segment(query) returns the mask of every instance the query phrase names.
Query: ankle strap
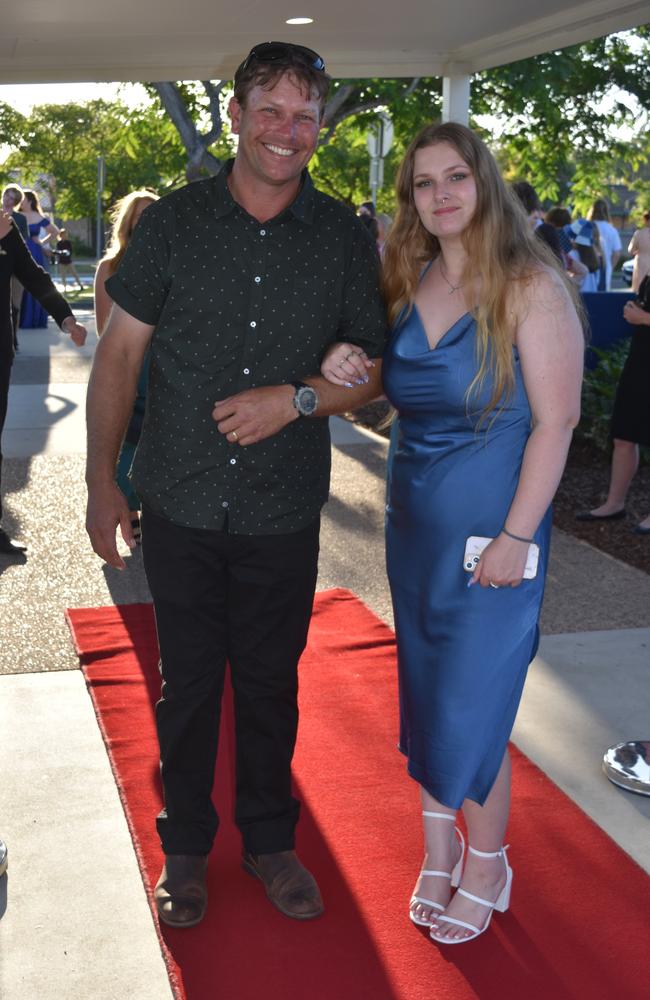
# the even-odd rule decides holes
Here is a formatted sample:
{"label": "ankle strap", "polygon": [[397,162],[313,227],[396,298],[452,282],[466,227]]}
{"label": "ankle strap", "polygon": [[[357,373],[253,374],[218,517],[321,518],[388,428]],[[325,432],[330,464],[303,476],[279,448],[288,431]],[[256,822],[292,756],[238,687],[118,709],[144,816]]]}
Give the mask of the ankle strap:
{"label": "ankle strap", "polygon": [[505,857],[509,845],[504,845],[498,852],[483,852],[473,848],[472,846],[468,845],[468,851],[473,855],[484,858],[492,858]]}
{"label": "ankle strap", "polygon": [[423,810],[422,815],[425,817],[434,818],[438,818],[455,822],[455,815],[453,814],[442,813]]}

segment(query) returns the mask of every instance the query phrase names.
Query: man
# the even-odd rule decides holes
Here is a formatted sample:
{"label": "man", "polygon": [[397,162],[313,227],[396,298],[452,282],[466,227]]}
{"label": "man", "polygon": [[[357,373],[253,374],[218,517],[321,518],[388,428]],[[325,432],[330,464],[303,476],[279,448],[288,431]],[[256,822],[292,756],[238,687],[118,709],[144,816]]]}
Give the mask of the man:
{"label": "man", "polygon": [[[10,308],[12,279],[16,276],[27,289],[42,305],[45,310],[52,316],[63,331],[69,334],[76,346],[82,346],[86,337],[86,329],[76,322],[67,302],[55,288],[49,275],[34,260],[8,214],[0,213],[0,436],[3,429],[7,411],[9,386],[14,355],[13,330]],[[0,526],[0,553],[25,560],[25,546],[14,543]],[[0,492],[0,520],[2,516],[2,505]],[[0,452],[0,473],[2,457]]]}
{"label": "man", "polygon": [[[14,183],[4,188],[2,195],[2,210],[11,217],[22,237],[27,242],[30,234],[26,217],[17,208],[23,201],[24,193],[21,187]],[[13,338],[14,350],[18,349],[17,331],[19,324],[20,310],[23,292],[23,287],[15,277],[11,280],[11,309],[13,329]]]}
{"label": "man", "polygon": [[306,641],[317,572],[319,514],[328,492],[330,453],[327,416],[362,404],[380,392],[379,363],[349,388],[333,386],[316,374],[326,346],[337,340],[351,341],[372,357],[381,354],[386,320],[378,291],[376,250],[352,212],[315,190],[305,168],[315,150],[329,82],[322,59],[308,48],[273,41],[255,47],[237,70],[230,114],[239,143],[236,157],[216,177],[190,185],[150,206],[134,233],[120,268],[106,285],[115,305],[97,350],[88,396],[88,529],[95,551],[112,566],[125,567],[114,541],[117,523],[128,546],[134,547],[127,506],[113,480],[118,451],[133,404],[137,377],[146,349],[150,346],[151,369],[145,421],[131,476],[143,503],[142,532],[144,563],[154,602],[161,656],[162,696],[156,710],[165,806],[157,820],[165,862],[155,893],[160,919],[175,927],[189,927],[201,921],[207,905],[206,868],[218,822],[211,798],[225,660],[230,662],[236,717],[236,821],[243,837],[243,868],[261,880],[271,901],[284,914],[299,920],[318,917],[323,907],[316,882],[294,854],[294,833],[300,805],[291,794],[291,763],[297,727],[297,664]]}

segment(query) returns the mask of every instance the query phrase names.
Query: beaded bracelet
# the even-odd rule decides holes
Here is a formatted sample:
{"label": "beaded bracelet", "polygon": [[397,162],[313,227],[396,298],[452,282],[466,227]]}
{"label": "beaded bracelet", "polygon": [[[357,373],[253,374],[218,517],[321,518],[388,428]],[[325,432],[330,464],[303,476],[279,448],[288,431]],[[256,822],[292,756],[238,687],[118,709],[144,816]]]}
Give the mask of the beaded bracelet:
{"label": "beaded bracelet", "polygon": [[534,544],[534,538],[527,538],[511,533],[505,526],[502,528],[502,532],[509,537],[515,540],[525,543],[530,544]]}

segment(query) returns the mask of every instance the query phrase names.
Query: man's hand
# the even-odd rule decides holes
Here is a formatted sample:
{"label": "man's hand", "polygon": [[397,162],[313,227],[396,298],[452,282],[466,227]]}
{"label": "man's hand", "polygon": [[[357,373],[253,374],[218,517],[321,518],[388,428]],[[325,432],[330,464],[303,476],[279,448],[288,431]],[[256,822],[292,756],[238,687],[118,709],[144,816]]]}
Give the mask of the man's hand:
{"label": "man's hand", "polygon": [[293,405],[294,388],[290,384],[279,386],[267,386],[249,389],[215,403],[212,415],[219,431],[229,442],[245,446],[261,441],[274,435],[300,415]]}
{"label": "man's hand", "polygon": [[118,553],[116,541],[116,529],[119,524],[123,539],[130,549],[134,549],[136,545],[131,524],[131,517],[125,497],[114,482],[108,482],[99,486],[89,486],[86,522],[86,528],[93,550],[107,563],[115,568],[122,570],[126,567],[124,561]]}
{"label": "man's hand", "polygon": [[76,346],[80,347],[84,345],[87,335],[86,327],[76,321],[74,317],[70,316],[63,321],[62,328],[65,332],[69,334]]}

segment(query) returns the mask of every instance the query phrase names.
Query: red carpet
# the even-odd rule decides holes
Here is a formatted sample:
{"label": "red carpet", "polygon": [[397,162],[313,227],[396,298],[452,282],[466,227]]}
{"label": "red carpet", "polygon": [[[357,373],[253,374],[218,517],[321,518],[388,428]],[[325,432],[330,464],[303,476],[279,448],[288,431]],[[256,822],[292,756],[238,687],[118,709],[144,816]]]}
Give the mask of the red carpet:
{"label": "red carpet", "polygon": [[[222,822],[209,867],[210,908],[207,919],[193,931],[162,930],[163,948],[177,996],[193,1000],[435,1000],[609,1000],[647,997],[648,907],[650,879],[556,787],[529,760],[515,750],[513,811],[508,836],[515,875],[511,911],[495,917],[488,932],[472,944],[439,949],[407,919],[407,904],[422,857],[417,787],[406,775],[402,756],[395,750],[397,727],[394,641],[391,631],[346,590],[331,590],[317,596],[308,649],[301,663],[301,727],[295,763],[297,793],[304,803],[297,845],[305,862],[318,875],[328,911],[321,920],[303,924],[286,919],[268,904],[261,886],[239,868],[239,838],[232,822],[232,724],[229,710],[225,713],[215,794]],[[157,654],[152,611],[148,604],[69,611],[69,618],[131,828],[147,889],[155,884],[162,861],[153,821],[160,802],[152,705],[158,695]]]}

